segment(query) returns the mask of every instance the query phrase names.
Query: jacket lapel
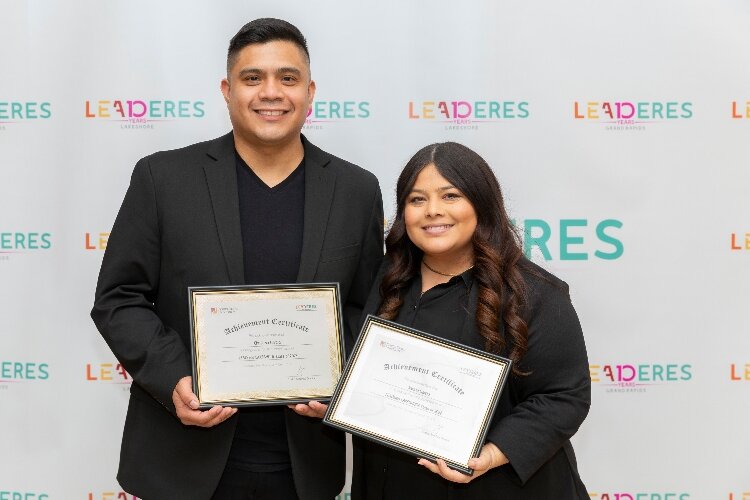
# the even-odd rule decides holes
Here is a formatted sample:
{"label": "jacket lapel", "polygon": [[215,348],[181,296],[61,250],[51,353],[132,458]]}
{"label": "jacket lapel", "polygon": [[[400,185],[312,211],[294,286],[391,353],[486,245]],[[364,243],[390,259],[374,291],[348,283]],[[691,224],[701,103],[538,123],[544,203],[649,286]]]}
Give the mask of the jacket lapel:
{"label": "jacket lapel", "polygon": [[334,193],[336,175],[333,169],[327,167],[331,160],[329,155],[309,142],[302,135],[305,157],[305,186],[304,219],[302,249],[297,281],[302,283],[311,282],[315,279],[315,274],[320,257]]}
{"label": "jacket lapel", "polygon": [[207,154],[210,160],[204,167],[205,174],[213,210],[214,218],[227,269],[230,284],[239,285],[244,283],[243,251],[239,210],[239,204],[233,136],[231,132],[226,135],[210,142]]}

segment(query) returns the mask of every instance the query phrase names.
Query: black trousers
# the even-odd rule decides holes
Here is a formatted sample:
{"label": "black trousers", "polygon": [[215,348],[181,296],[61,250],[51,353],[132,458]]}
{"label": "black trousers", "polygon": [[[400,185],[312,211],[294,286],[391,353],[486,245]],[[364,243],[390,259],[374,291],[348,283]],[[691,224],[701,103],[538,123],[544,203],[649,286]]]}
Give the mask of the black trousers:
{"label": "black trousers", "polygon": [[298,500],[295,488],[291,469],[273,472],[251,472],[230,467],[226,467],[217,488],[213,495],[211,500]]}

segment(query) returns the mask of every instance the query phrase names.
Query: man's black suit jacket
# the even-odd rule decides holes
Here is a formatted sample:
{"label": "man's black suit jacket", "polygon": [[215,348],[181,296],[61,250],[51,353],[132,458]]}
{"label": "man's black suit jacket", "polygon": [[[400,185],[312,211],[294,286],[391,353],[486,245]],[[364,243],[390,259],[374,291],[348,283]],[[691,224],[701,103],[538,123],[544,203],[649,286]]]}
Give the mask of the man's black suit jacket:
{"label": "man's black suit jacket", "polygon": [[[217,139],[177,150],[153,154],[138,161],[110,236],[100,272],[91,318],[114,353],[133,378],[122,443],[118,480],[125,490],[147,500],[209,500],[223,471],[234,434],[237,416],[215,427],[207,429],[183,425],[176,417],[171,393],[180,378],[191,374],[189,341],[188,286],[244,284],[243,255],[233,137],[231,133]],[[347,336],[352,335],[383,253],[383,208],[377,177],[312,145],[303,137],[305,160],[305,198],[303,240],[298,282],[339,282]],[[345,468],[344,435],[320,424],[320,420],[303,417],[285,409],[292,470],[300,499],[331,499],[343,488]]]}

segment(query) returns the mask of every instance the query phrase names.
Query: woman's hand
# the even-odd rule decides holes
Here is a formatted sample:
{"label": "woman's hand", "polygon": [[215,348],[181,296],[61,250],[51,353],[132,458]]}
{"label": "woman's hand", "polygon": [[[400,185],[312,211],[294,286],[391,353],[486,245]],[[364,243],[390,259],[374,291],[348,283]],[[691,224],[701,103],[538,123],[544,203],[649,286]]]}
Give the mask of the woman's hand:
{"label": "woman's hand", "polygon": [[497,446],[491,442],[487,442],[482,448],[479,457],[470,459],[468,463],[469,467],[473,469],[474,473],[470,476],[449,468],[443,459],[438,459],[436,464],[426,459],[419,459],[418,464],[450,481],[458,483],[467,483],[475,479],[494,467],[498,467],[509,462],[507,458]]}

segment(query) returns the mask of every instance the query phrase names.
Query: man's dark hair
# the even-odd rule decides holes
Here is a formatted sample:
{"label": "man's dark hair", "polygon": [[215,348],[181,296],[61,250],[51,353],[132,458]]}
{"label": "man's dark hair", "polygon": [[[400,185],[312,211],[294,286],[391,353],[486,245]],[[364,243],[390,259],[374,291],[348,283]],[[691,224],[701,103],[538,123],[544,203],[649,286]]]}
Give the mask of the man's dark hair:
{"label": "man's dark hair", "polygon": [[236,60],[238,53],[245,47],[252,44],[262,44],[274,41],[288,41],[293,43],[299,47],[304,53],[309,65],[310,59],[309,52],[305,38],[297,27],[286,21],[280,19],[270,18],[258,18],[244,25],[230,41],[227,56],[227,75],[229,76],[230,71]]}

